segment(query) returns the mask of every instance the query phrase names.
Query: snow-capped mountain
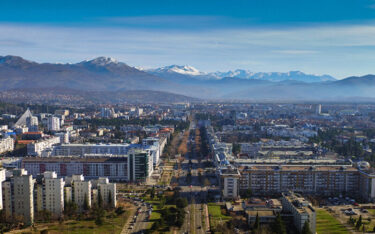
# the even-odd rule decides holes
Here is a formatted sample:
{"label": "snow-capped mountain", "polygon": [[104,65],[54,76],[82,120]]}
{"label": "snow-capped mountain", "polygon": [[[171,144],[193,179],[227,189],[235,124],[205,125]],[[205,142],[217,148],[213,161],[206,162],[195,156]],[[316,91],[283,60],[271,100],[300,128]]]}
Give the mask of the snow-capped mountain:
{"label": "snow-capped mountain", "polygon": [[159,73],[166,73],[164,72],[171,73],[176,73],[186,75],[194,76],[205,75],[205,73],[201,72],[197,69],[191,66],[183,65],[185,66],[175,65],[170,65],[172,66],[167,66],[159,68],[153,69],[149,69],[148,71]]}
{"label": "snow-capped mountain", "polygon": [[184,66],[173,65],[154,69],[149,69],[145,71],[158,76],[170,79],[176,78],[181,79],[187,80],[192,78],[202,80],[216,80],[226,78],[235,78],[251,80],[263,80],[276,82],[285,81],[297,81],[310,83],[317,82],[333,81],[337,80],[331,76],[327,75],[321,75],[307,74],[299,71],[281,72],[254,72],[247,70],[237,69],[233,71],[219,72],[221,71],[208,73],[202,72],[193,67],[189,66]]}
{"label": "snow-capped mountain", "polygon": [[91,60],[86,60],[79,63],[80,64],[87,64],[99,66],[104,66],[113,65],[124,64],[125,66],[125,63],[120,62],[115,59],[110,57],[106,57],[102,56],[103,57],[98,57]]}
{"label": "snow-capped mountain", "polygon": [[225,72],[219,72],[209,73],[208,75],[214,76],[219,79],[227,77],[234,77],[242,79],[247,79],[264,80],[277,82],[281,81],[290,80],[305,82],[311,83],[313,82],[317,82],[332,81],[337,80],[331,76],[327,75],[322,75],[306,74],[300,71],[292,71],[283,73],[281,72],[256,72],[256,73],[246,70],[237,69],[237,70]]}

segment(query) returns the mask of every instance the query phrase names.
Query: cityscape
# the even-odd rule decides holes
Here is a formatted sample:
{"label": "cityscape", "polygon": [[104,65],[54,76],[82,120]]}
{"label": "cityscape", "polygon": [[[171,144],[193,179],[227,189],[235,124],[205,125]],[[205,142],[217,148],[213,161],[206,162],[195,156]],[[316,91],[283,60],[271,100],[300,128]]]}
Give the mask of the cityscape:
{"label": "cityscape", "polygon": [[4,0],[0,4],[0,233],[23,234],[160,234],[346,234],[375,233],[375,72],[373,64],[375,57],[375,2],[371,0],[293,1],[192,0],[187,2],[179,1],[77,0],[51,1]]}

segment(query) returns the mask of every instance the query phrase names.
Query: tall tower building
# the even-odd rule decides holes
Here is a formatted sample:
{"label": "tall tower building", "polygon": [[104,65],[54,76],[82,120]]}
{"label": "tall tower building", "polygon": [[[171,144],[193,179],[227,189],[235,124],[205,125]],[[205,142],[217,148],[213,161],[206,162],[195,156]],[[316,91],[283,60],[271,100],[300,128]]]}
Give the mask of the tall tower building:
{"label": "tall tower building", "polygon": [[322,108],[321,104],[317,104],[316,107],[316,114],[319,115],[321,114],[321,108]]}

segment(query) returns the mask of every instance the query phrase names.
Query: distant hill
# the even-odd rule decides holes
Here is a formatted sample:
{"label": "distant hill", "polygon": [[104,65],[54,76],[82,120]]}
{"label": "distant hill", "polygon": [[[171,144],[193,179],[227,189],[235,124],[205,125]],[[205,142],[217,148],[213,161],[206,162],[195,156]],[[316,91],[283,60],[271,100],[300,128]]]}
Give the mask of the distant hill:
{"label": "distant hill", "polygon": [[170,102],[195,101],[200,99],[213,100],[232,100],[303,101],[307,100],[322,101],[354,101],[358,100],[365,101],[373,101],[375,97],[375,75],[370,75],[359,77],[351,77],[341,80],[337,80],[327,75],[319,76],[306,74],[298,71],[285,73],[253,73],[243,70],[236,70],[232,72],[218,73],[205,73],[189,66],[180,66],[174,65],[156,69],[146,70],[129,66],[112,58],[102,57],[73,64],[36,63],[16,56],[5,56],[0,58],[0,99],[5,100],[38,102],[95,103],[148,102]]}
{"label": "distant hill", "polygon": [[95,59],[74,64],[59,64],[43,63],[41,64],[29,61],[17,56],[0,57],[0,90],[20,88],[63,87],[79,90],[104,91],[133,90],[163,90],[168,91],[170,87],[178,88],[178,85],[164,79],[139,70],[117,61],[111,58],[101,57]]}
{"label": "distant hill", "polygon": [[199,99],[171,93],[159,91],[145,90],[139,90],[117,91],[113,92],[105,91],[82,91],[64,88],[28,88],[24,89],[14,89],[0,92],[0,100],[13,103],[37,103],[41,104],[45,103],[52,104],[73,104],[77,105],[100,104],[110,104],[133,103],[163,103],[186,102],[194,102],[199,101]]}

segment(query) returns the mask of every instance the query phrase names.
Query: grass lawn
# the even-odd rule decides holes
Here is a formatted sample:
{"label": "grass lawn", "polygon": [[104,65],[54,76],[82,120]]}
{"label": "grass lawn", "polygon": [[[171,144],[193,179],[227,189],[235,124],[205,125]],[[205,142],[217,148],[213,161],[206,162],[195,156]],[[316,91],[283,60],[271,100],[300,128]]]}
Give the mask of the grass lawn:
{"label": "grass lawn", "polygon": [[317,209],[316,224],[316,230],[318,234],[345,234],[350,232],[337,220],[333,217],[330,213],[323,209]]}
{"label": "grass lawn", "polygon": [[[65,221],[61,224],[57,222],[53,223],[37,223],[35,229],[31,231],[31,228],[24,229],[21,233],[29,233],[35,234],[39,233],[44,230],[48,230],[49,234],[65,233],[68,234],[85,234],[96,233],[100,234],[105,233],[120,233],[124,225],[130,214],[130,210],[121,215],[113,217],[105,217],[103,225],[99,226],[95,224],[94,220],[71,220]],[[11,233],[20,233],[19,231],[14,231]]]}
{"label": "grass lawn", "polygon": [[[208,210],[210,222],[210,226],[211,230],[216,230],[216,226],[226,221],[231,219],[231,217],[226,215],[222,214],[221,210],[221,206],[214,203],[209,203],[208,206]],[[217,232],[216,232],[214,233],[219,233]]]}

